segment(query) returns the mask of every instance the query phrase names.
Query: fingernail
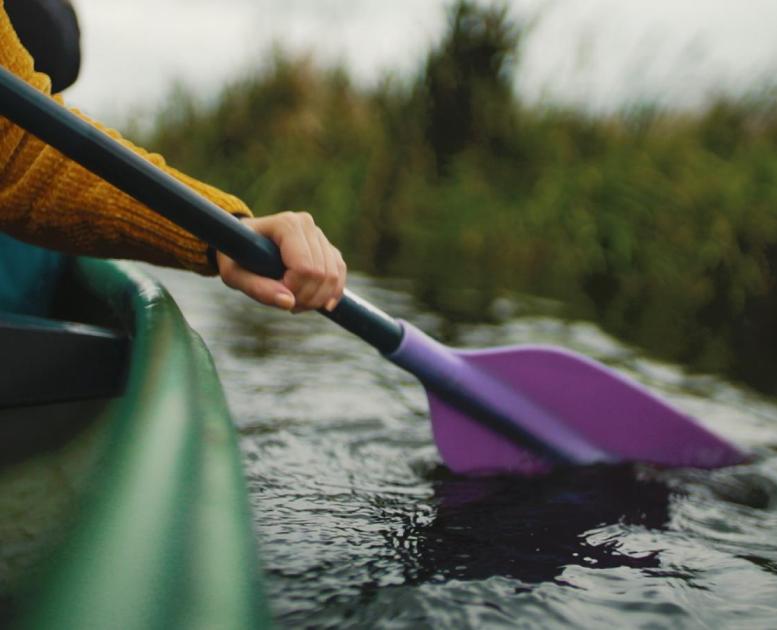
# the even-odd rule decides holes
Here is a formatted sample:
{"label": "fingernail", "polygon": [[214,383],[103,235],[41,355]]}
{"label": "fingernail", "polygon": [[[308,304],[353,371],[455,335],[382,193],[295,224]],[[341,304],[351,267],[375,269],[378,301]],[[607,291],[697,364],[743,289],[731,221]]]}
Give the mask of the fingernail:
{"label": "fingernail", "polygon": [[334,310],[338,303],[338,300],[335,298],[331,298],[326,304],[324,309],[330,312]]}
{"label": "fingernail", "polygon": [[295,299],[292,295],[285,293],[279,293],[275,295],[274,301],[276,305],[280,308],[284,310],[289,310],[293,308],[295,303]]}

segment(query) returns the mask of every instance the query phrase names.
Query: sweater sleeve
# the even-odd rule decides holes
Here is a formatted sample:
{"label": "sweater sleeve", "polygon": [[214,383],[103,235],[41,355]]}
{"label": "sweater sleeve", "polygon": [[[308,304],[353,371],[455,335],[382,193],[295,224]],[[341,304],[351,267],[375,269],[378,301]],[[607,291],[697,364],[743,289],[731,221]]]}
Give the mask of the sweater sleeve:
{"label": "sweater sleeve", "polygon": [[[83,168],[4,118],[0,117],[0,230],[22,240],[67,253],[110,258],[128,258],[165,266],[184,268],[206,275],[216,273],[207,256],[207,244]],[[32,59],[19,40],[0,0],[0,64],[39,90],[50,95],[50,79],[34,70]],[[105,128],[76,110],[72,111],[230,213],[237,216],[252,216],[247,206],[237,198],[187,176],[168,166],[160,155],[147,152],[124,139],[116,132]]]}

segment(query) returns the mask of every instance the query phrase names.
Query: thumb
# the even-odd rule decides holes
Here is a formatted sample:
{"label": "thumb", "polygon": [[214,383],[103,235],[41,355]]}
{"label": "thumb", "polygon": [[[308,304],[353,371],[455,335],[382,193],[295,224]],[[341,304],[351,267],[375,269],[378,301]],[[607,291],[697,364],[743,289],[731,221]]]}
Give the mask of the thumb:
{"label": "thumb", "polygon": [[250,274],[250,278],[246,287],[243,292],[251,298],[269,306],[273,306],[285,310],[292,310],[296,304],[296,300],[294,294],[284,285],[278,281]]}

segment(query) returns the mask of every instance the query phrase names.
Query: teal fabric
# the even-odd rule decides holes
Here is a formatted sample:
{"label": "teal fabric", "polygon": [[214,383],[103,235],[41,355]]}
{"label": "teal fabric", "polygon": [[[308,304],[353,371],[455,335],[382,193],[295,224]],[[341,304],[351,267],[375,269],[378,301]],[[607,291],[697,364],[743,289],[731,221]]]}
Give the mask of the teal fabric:
{"label": "teal fabric", "polygon": [[0,311],[4,311],[27,315],[46,316],[57,285],[68,258],[55,252],[21,242],[6,235],[0,233]]}

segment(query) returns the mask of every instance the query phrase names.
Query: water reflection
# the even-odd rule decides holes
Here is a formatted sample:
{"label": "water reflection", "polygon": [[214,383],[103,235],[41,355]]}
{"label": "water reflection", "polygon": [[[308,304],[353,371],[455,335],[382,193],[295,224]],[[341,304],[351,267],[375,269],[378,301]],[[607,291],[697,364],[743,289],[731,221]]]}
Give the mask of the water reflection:
{"label": "water reflection", "polygon": [[637,569],[657,568],[661,565],[657,552],[631,554],[622,550],[617,537],[589,538],[590,532],[606,530],[611,525],[663,529],[668,521],[670,489],[663,482],[640,477],[631,466],[599,467],[561,471],[549,477],[531,481],[508,478],[472,479],[452,476],[441,468],[433,484],[437,511],[431,522],[419,525],[411,522],[394,532],[389,542],[405,566],[405,577],[408,584],[457,580],[483,580],[495,576],[507,577],[529,584],[558,580],[564,569],[570,565],[598,568],[627,567]]}

